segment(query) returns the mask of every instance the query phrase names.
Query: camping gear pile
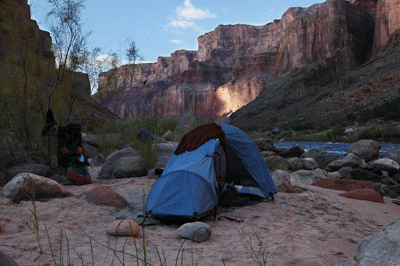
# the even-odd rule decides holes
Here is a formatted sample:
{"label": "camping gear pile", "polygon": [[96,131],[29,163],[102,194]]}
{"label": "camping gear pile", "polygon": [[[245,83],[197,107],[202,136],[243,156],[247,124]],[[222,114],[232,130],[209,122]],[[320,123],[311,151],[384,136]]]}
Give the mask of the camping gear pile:
{"label": "camping gear pile", "polygon": [[165,220],[184,220],[189,221],[198,220],[214,212],[219,204],[244,205],[250,199],[263,199],[272,198],[277,191],[267,167],[256,145],[246,133],[235,127],[224,124],[209,123],[186,133],[170,158],[161,176],[153,185],[147,198],[146,213],[154,218]]}

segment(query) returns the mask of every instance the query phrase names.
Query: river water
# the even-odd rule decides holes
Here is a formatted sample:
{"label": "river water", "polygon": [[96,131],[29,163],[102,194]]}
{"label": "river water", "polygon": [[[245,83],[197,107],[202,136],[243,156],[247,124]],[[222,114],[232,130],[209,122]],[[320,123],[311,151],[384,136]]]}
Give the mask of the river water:
{"label": "river water", "polygon": [[[354,143],[331,142],[308,142],[283,141],[279,142],[275,142],[274,145],[277,148],[284,148],[289,149],[299,144],[306,152],[314,148],[321,148],[326,151],[330,153],[336,153],[343,157],[349,149]],[[393,149],[400,149],[400,144],[384,144],[380,143],[381,148],[379,153],[384,153],[392,150]]]}

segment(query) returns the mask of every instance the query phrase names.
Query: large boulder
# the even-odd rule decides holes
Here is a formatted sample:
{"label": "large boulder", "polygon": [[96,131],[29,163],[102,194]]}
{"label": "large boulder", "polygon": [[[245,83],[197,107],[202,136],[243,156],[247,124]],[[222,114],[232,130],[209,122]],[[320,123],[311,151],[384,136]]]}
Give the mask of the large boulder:
{"label": "large boulder", "polygon": [[308,151],[301,155],[301,158],[314,158],[318,165],[318,168],[325,169],[328,164],[333,161],[340,158],[340,156],[338,154],[334,153],[329,153],[321,148],[315,148]]}
{"label": "large boulder", "polygon": [[276,146],[275,148],[273,140],[263,137],[261,137],[254,140],[254,141],[258,148],[260,152],[266,151],[270,151],[275,152],[277,151]]}
{"label": "large boulder", "polygon": [[385,153],[380,154],[379,158],[389,158],[395,161],[399,164],[400,164],[400,150],[398,149],[394,149],[390,151]]}
{"label": "large boulder", "polygon": [[142,162],[142,158],[139,156],[134,156],[132,157],[123,157],[118,159],[115,163],[113,169],[112,178],[120,178],[137,177],[147,176],[147,171]]}
{"label": "large boulder", "polygon": [[73,196],[73,194],[63,188],[60,184],[55,181],[48,178],[28,173],[21,173],[16,176],[4,186],[1,192],[1,196],[6,197],[10,199],[14,202],[19,202],[22,200],[30,200],[34,194],[35,199],[52,198]]}
{"label": "large boulder", "polygon": [[128,147],[110,154],[106,159],[106,161],[102,167],[100,171],[99,176],[108,176],[110,179],[113,173],[114,165],[120,158],[125,157],[133,157],[138,155],[138,152],[129,147]]}
{"label": "large boulder", "polygon": [[342,158],[335,160],[328,164],[328,165],[325,169],[326,171],[333,172],[338,170],[342,168],[343,167],[348,166],[354,168],[366,168],[365,160],[361,158],[360,158],[352,153],[347,153],[344,158]]}
{"label": "large boulder", "polygon": [[368,266],[399,265],[400,259],[400,218],[390,224],[381,232],[373,234],[364,238],[358,246],[358,251],[354,258],[357,262],[357,266]]}
{"label": "large boulder", "polygon": [[96,205],[102,205],[115,207],[122,208],[128,207],[129,205],[125,198],[124,198],[109,187],[107,186],[99,186],[82,194],[81,198],[84,199],[89,202]]}
{"label": "large boulder", "polygon": [[352,179],[358,180],[362,180],[376,182],[380,182],[382,177],[381,176],[366,170],[358,168],[351,170],[350,174]]}
{"label": "large boulder", "polygon": [[289,170],[290,164],[287,160],[279,156],[271,156],[267,158],[264,158],[264,160],[271,174],[276,170],[282,170],[286,171]]}
{"label": "large boulder", "polygon": [[363,159],[367,162],[380,158],[379,157],[380,144],[377,141],[373,140],[360,140],[352,145],[349,149],[346,155],[350,153],[354,154],[358,157]]}
{"label": "large boulder", "polygon": [[305,184],[310,185],[319,180],[327,178],[327,172],[323,170],[319,169],[314,169],[316,170],[299,170],[291,174],[291,180],[292,180],[303,183]]}
{"label": "large boulder", "polygon": [[293,193],[297,192],[293,186],[292,187],[290,175],[288,172],[281,170],[277,170],[272,174],[272,178],[277,188],[278,192]]}

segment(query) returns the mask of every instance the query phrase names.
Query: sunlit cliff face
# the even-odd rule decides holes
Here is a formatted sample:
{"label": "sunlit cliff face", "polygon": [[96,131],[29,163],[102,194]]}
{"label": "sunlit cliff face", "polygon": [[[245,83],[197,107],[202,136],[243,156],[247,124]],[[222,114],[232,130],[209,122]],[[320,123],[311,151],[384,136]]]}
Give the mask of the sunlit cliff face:
{"label": "sunlit cliff face", "polygon": [[229,113],[229,115],[254,100],[260,93],[263,87],[261,81],[253,79],[255,80],[248,81],[240,80],[234,83],[230,82],[218,88],[215,94],[218,103],[218,107],[215,116],[219,117],[225,114]]}

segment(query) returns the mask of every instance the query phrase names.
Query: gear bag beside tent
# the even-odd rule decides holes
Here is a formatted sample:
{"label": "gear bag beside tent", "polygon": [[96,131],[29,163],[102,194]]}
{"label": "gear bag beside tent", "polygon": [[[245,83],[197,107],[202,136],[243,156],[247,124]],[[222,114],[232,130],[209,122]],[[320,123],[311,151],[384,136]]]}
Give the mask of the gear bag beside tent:
{"label": "gear bag beside tent", "polygon": [[278,192],[267,167],[256,145],[246,133],[235,127],[228,125],[211,123],[197,128],[185,134],[183,138],[170,158],[161,177],[154,183],[149,193],[146,204],[146,213],[155,218],[162,219],[197,220],[214,210],[219,203],[220,193],[227,184],[233,184],[240,193],[248,196],[260,198],[268,198]]}

